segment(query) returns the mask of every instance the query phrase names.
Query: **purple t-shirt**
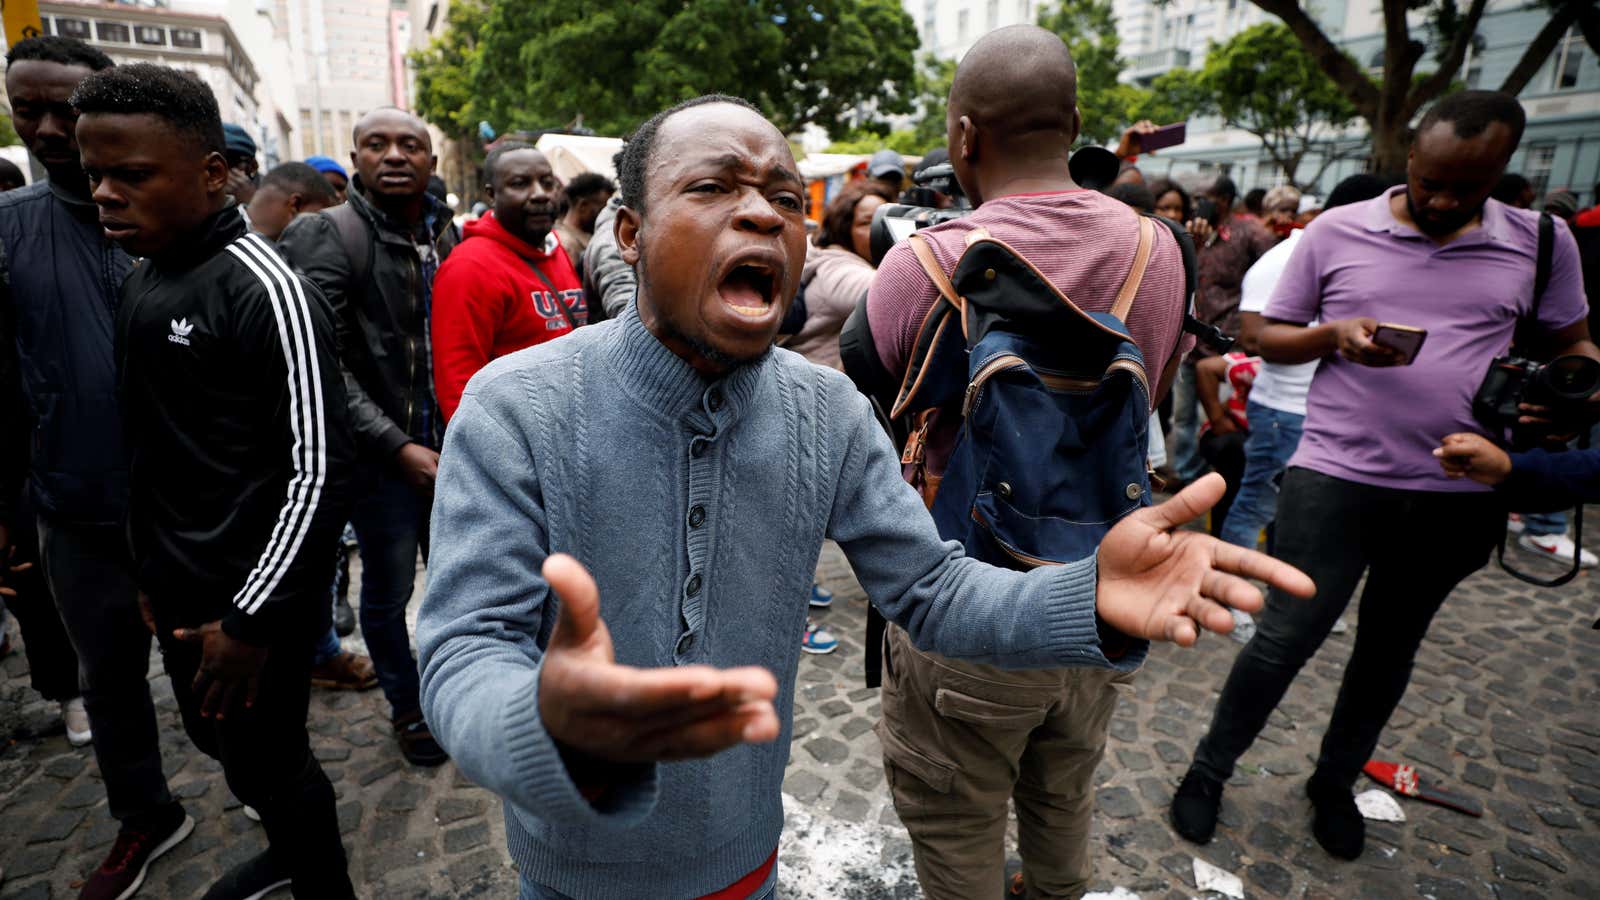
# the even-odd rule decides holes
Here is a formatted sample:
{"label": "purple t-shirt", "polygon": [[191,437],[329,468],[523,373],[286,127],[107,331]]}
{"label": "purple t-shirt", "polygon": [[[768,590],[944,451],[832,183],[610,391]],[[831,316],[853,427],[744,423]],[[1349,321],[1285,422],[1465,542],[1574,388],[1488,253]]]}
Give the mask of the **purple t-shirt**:
{"label": "purple t-shirt", "polygon": [[[1480,227],[1442,247],[1394,218],[1388,203],[1401,186],[1376,199],[1323,212],[1308,228],[1296,248],[1263,314],[1270,319],[1300,323],[1363,317],[1427,329],[1426,342],[1411,366],[1384,368],[1363,367],[1334,354],[1322,360],[1311,385],[1302,441],[1289,463],[1338,478],[1382,487],[1434,491],[1489,491],[1471,480],[1446,478],[1431,453],[1445,435],[1456,432],[1485,433],[1472,415],[1471,401],[1492,359],[1508,350],[1518,317],[1531,308],[1538,239],[1538,214],[1487,201]],[[1559,330],[1587,317],[1577,246],[1566,224],[1557,218],[1551,276],[1540,307],[1539,320],[1549,330]]]}

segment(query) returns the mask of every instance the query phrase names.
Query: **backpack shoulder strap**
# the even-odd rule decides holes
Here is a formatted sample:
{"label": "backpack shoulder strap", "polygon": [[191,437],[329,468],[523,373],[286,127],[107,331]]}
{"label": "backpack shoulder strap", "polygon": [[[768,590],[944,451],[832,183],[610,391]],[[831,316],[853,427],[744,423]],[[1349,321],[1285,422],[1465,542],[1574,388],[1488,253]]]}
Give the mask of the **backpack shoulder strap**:
{"label": "backpack shoulder strap", "polygon": [[921,235],[912,234],[908,241],[919,262],[939,292],[948,301],[960,309],[961,303],[953,284],[932,253],[930,245]]}
{"label": "backpack shoulder strap", "polygon": [[1543,295],[1551,276],[1555,233],[1553,216],[1549,213],[1541,213],[1538,228],[1538,244],[1533,298],[1528,319],[1537,323],[1539,309]]}
{"label": "backpack shoulder strap", "polygon": [[351,266],[351,284],[364,286],[370,273],[372,252],[370,228],[351,204],[347,202],[327,209],[324,213],[334,225]]}
{"label": "backpack shoulder strap", "polygon": [[1130,270],[1113,302],[1109,313],[1125,324],[1146,270],[1152,251],[1154,239],[1153,224],[1148,216],[1138,215],[1139,235],[1137,249]]}

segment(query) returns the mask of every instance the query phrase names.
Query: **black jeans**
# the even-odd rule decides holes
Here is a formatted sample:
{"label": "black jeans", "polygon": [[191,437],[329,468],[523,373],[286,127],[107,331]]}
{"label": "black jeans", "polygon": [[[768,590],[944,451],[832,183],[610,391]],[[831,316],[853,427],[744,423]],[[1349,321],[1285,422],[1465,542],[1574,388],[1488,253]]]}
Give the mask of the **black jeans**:
{"label": "black jeans", "polygon": [[1460,580],[1484,565],[1504,526],[1504,511],[1493,494],[1407,491],[1350,482],[1301,468],[1290,468],[1285,477],[1279,503],[1275,549],[1278,557],[1308,573],[1317,583],[1317,596],[1306,601],[1271,590],[1254,637],[1238,656],[1219,699],[1209,731],[1197,746],[1193,767],[1213,779],[1227,781],[1237,760],[1255,739],[1304,663],[1318,650],[1347,605],[1364,570],[1367,574],[1355,644],[1317,761],[1317,774],[1352,785],[1376,746],[1381,731],[1406,690],[1416,652],[1436,611]]}
{"label": "black jeans", "polygon": [[[201,661],[201,645],[174,640],[172,628],[202,624],[191,619],[177,620],[158,597],[152,597],[162,654],[186,730],[196,747],[222,764],[227,785],[240,802],[257,810],[269,839],[269,851],[292,878],[294,896],[310,898],[354,898],[338,824],[334,788],[311,752],[306,724],[310,692],[309,675],[315,634],[272,645],[262,672],[258,696],[253,707],[231,710],[224,720],[202,718],[199,711],[202,698],[190,688]],[[327,604],[327,596],[319,591],[316,596],[292,600],[310,609]]]}
{"label": "black jeans", "polygon": [[12,555],[8,562],[0,558],[0,563],[18,568],[31,564],[25,571],[5,573],[5,582],[17,593],[4,604],[17,621],[24,638],[24,651],[29,664],[32,688],[47,700],[60,702],[80,697],[78,657],[70,642],[48,585],[40,558],[34,513],[25,499],[15,518],[10,536]]}

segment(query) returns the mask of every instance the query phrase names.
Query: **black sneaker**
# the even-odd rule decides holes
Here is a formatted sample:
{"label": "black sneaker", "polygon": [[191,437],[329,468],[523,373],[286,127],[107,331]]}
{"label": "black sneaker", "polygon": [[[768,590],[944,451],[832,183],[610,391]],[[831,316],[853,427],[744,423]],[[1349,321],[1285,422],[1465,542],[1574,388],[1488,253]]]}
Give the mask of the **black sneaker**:
{"label": "black sneaker", "polygon": [[1307,783],[1307,795],[1314,806],[1313,833],[1317,841],[1330,855],[1347,860],[1356,860],[1363,852],[1365,824],[1349,787],[1314,775]]}
{"label": "black sneaker", "polygon": [[1223,789],[1221,783],[1191,767],[1186,774],[1175,795],[1171,807],[1171,817],[1175,828],[1182,837],[1194,843],[1207,844],[1214,835]]}
{"label": "black sneaker", "polygon": [[441,765],[448,760],[448,754],[435,740],[419,710],[393,719],[393,725],[402,754],[410,764],[429,767]]}
{"label": "black sneaker", "polygon": [[223,875],[203,896],[202,900],[259,900],[277,889],[287,887],[291,884],[291,878],[285,869],[273,861],[269,850],[263,852],[241,863]]}

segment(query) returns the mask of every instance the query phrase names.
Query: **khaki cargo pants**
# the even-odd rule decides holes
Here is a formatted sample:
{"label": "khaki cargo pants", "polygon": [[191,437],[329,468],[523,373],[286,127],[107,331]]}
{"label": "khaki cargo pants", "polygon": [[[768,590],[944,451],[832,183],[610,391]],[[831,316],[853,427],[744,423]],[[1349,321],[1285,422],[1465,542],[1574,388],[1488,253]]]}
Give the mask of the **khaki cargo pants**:
{"label": "khaki cargo pants", "polygon": [[1119,685],[1126,685],[1133,675],[1093,667],[1011,671],[953,660],[916,650],[903,630],[892,624],[887,628],[890,661],[883,678],[881,719],[877,728],[894,805],[912,840],[918,877],[928,900],[975,900],[999,895],[1003,882],[1008,799],[1014,799],[1019,825],[1019,849],[1029,898],[1076,898],[1086,890],[1092,871],[1088,843],[1093,802],[1093,774],[1102,756]]}

